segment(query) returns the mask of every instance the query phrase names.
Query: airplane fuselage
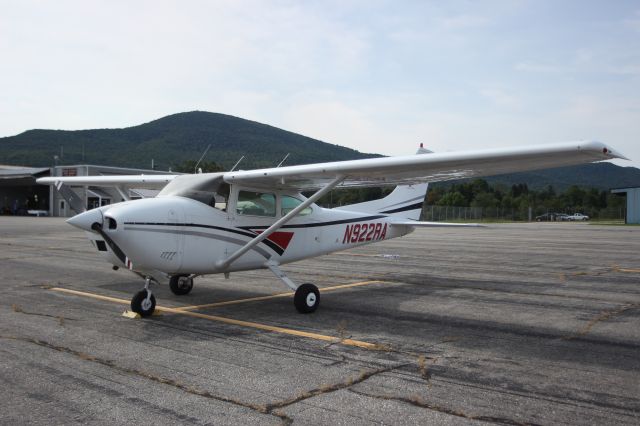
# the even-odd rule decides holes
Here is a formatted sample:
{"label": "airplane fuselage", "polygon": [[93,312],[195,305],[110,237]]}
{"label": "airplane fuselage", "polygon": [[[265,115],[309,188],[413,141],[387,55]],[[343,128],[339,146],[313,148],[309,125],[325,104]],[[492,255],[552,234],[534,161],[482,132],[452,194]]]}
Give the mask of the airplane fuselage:
{"label": "airplane fuselage", "polygon": [[127,257],[123,260],[104,240],[101,234],[89,231],[87,235],[109,263],[148,275],[156,276],[158,271],[167,275],[190,274],[196,275],[231,272],[265,267],[267,260],[282,264],[405,235],[414,229],[408,226],[390,226],[391,217],[383,214],[372,214],[333,209],[327,209],[314,205],[304,215],[294,218],[229,266],[221,268],[220,263],[241,247],[265,230],[278,218],[284,215],[280,196],[292,196],[302,199],[301,194],[276,194],[277,200],[275,214],[271,217],[248,214],[241,214],[237,204],[231,203],[224,211],[192,199],[178,196],[169,196],[124,202],[100,208],[104,223],[104,231]]}

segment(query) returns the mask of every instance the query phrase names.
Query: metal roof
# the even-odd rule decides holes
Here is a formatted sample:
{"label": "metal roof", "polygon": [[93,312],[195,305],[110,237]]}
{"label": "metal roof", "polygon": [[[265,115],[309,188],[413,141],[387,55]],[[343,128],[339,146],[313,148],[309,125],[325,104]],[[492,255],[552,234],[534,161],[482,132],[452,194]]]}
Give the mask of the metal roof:
{"label": "metal roof", "polygon": [[33,177],[34,179],[36,175],[38,175],[51,172],[49,168],[40,168],[24,167],[16,166],[0,165],[0,179],[15,179]]}
{"label": "metal roof", "polygon": [[640,186],[636,187],[630,187],[618,188],[614,188],[610,190],[613,193],[619,193],[628,191],[633,190],[640,189]]}

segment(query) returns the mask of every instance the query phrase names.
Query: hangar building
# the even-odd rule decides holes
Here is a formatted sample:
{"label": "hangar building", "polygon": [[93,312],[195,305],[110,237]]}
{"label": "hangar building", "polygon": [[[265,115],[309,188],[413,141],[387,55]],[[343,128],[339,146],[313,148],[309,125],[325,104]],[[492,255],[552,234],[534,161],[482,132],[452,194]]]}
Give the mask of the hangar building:
{"label": "hangar building", "polygon": [[[36,184],[36,178],[52,176],[103,176],[151,174],[171,174],[171,172],[163,171],[91,165],[71,165],[57,166],[50,168],[37,168],[0,165],[0,214],[27,215],[43,215],[69,217],[76,214],[53,186]],[[123,201],[122,195],[114,188],[86,186],[78,186],[71,188],[81,200],[87,209]],[[154,196],[158,191],[130,189],[127,195],[132,199]]]}
{"label": "hangar building", "polygon": [[630,224],[640,224],[640,187],[632,187],[628,188],[611,189],[611,192],[618,194],[626,194],[627,205],[626,212],[625,223]]}

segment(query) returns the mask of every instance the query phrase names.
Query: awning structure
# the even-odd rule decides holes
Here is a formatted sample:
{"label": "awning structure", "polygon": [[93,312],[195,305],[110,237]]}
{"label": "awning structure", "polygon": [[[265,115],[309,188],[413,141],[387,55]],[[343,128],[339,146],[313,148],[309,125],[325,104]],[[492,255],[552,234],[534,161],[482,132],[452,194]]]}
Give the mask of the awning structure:
{"label": "awning structure", "polygon": [[161,191],[157,190],[140,188],[135,188],[133,189],[129,189],[129,193],[130,197],[135,198],[139,197],[142,198],[153,198],[157,196],[157,194]]}
{"label": "awning structure", "polygon": [[88,188],[87,191],[87,195],[90,197],[96,197],[102,199],[112,199],[112,196],[104,191],[100,189],[94,188]]}

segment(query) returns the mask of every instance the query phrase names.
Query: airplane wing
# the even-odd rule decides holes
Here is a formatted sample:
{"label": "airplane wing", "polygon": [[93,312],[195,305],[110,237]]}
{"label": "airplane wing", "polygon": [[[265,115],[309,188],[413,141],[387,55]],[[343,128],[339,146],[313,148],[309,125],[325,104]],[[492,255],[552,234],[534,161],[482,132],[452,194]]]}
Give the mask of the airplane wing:
{"label": "airplane wing", "polygon": [[113,187],[130,188],[160,189],[179,175],[114,175],[112,176],[86,176],[64,177],[46,177],[37,179],[37,183],[42,184],[57,184],[61,183],[70,185],[109,186]]}
{"label": "airplane wing", "polygon": [[160,189],[178,177],[181,187],[201,187],[208,181],[221,177],[230,184],[237,183],[252,187],[270,189],[276,188],[302,191],[318,189],[340,176],[345,177],[339,187],[364,187],[441,181],[574,165],[617,158],[628,159],[621,154],[601,142],[572,142],[535,146],[439,153],[333,162],[244,171],[195,175],[137,175],[103,176],[51,177],[36,179],[41,184],[58,184]]}
{"label": "airplane wing", "polygon": [[340,187],[356,187],[404,184],[414,184],[420,182],[432,182],[483,176],[573,165],[617,158],[627,159],[603,143],[591,141],[520,147],[441,153],[323,163],[244,171],[226,172],[223,179],[230,184],[237,183],[259,188],[271,188],[292,189],[303,191],[320,188],[340,176],[345,177]]}

